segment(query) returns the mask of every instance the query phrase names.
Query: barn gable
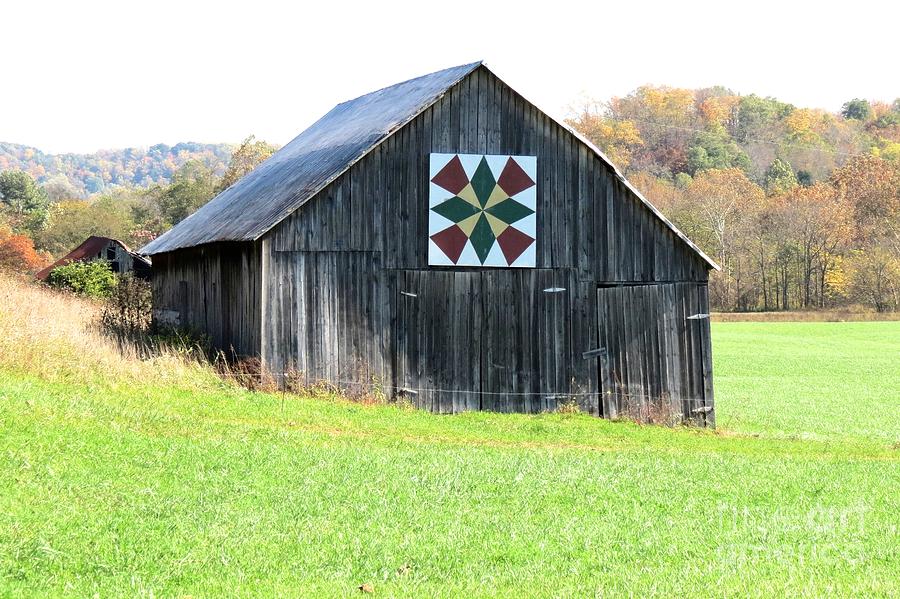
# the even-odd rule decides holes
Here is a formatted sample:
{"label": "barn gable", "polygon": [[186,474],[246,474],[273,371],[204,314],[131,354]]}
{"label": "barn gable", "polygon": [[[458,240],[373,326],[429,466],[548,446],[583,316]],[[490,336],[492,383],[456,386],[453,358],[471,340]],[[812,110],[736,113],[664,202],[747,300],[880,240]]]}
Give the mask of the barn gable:
{"label": "barn gable", "polygon": [[[464,81],[477,72],[488,76],[494,86],[502,86],[538,120],[546,121],[558,136],[571,135],[612,171],[614,177],[680,240],[696,253],[713,269],[719,267],[635,189],[601,151],[572,129],[542,112],[501,81],[479,61],[447,69],[384,88],[338,105],[257,168],[172,229],[144,247],[140,252],[149,255],[215,242],[256,240],[333,182],[343,173],[426,110],[445,104],[451,110],[447,96],[456,89],[467,87]],[[497,111],[504,107],[490,104],[484,97],[484,109]],[[495,138],[488,140],[486,132],[484,147],[499,140]],[[452,127],[465,124],[458,120],[445,125]],[[500,119],[497,119],[494,134],[499,135]],[[479,126],[476,121],[465,125],[475,128]],[[505,113],[502,118],[515,116]]]}
{"label": "barn gable", "polygon": [[[383,251],[387,268],[423,268],[428,266],[427,212],[420,205],[424,194],[427,202],[430,153],[521,154],[543,156],[538,167],[538,229],[548,233],[537,238],[537,268],[576,267],[603,281],[705,279],[707,269],[719,267],[650,204],[621,174],[597,148],[529,102],[482,65],[457,82],[409,122],[371,150],[270,231],[274,246],[280,250],[332,251],[337,250]],[[693,272],[675,272],[689,267]]]}

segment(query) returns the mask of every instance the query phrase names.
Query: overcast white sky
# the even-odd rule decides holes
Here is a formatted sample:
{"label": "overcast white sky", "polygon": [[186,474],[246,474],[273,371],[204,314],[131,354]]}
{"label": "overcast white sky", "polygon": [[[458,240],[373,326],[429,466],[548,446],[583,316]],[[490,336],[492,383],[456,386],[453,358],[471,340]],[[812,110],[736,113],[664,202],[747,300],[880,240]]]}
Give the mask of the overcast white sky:
{"label": "overcast white sky", "polygon": [[602,98],[625,94],[644,83],[694,87],[722,84],[738,92],[775,96],[798,105],[836,110],[852,96],[891,101],[900,94],[897,64],[898,6],[897,2],[793,2],[789,0],[741,2],[548,1],[539,3],[456,0],[452,2],[245,1],[81,1],[0,0],[3,58],[0,63],[0,140],[32,145],[49,152],[81,152],[182,141],[235,142],[251,134],[283,145],[336,103],[413,76],[480,59],[532,101],[558,116],[583,93]]}

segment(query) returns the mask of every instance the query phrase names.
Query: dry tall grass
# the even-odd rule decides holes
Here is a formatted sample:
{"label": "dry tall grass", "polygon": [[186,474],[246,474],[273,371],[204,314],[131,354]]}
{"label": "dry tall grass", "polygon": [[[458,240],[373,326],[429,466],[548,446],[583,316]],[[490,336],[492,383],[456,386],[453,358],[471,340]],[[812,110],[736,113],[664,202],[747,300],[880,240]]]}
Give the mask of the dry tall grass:
{"label": "dry tall grass", "polygon": [[101,305],[97,302],[54,290],[11,275],[0,273],[0,368],[32,374],[54,382],[129,383],[152,381],[156,384],[170,384],[195,387],[199,384],[218,382],[211,369],[171,352],[163,352],[144,360],[137,348],[119,343],[103,335],[99,327]]}
{"label": "dry tall grass", "polygon": [[900,320],[900,312],[889,312],[881,313],[870,311],[845,311],[812,310],[808,311],[758,312],[737,312],[733,313],[725,312],[712,313],[711,318],[713,322],[843,322],[894,321]]}

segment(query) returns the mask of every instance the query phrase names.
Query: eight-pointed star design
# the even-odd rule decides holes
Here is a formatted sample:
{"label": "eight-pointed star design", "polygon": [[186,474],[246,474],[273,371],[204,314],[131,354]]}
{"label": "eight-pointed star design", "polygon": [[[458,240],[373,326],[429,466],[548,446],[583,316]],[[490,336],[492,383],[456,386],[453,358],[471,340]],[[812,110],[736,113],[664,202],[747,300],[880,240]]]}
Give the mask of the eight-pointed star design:
{"label": "eight-pointed star design", "polygon": [[535,185],[532,179],[512,157],[508,157],[500,176],[495,179],[486,157],[482,156],[470,179],[457,154],[432,178],[432,182],[455,195],[430,208],[433,212],[451,221],[454,225],[432,235],[431,239],[455,265],[458,261],[466,242],[470,242],[480,262],[484,264],[495,243],[499,245],[507,264],[511,265],[536,239],[512,225],[536,212],[513,197]]}

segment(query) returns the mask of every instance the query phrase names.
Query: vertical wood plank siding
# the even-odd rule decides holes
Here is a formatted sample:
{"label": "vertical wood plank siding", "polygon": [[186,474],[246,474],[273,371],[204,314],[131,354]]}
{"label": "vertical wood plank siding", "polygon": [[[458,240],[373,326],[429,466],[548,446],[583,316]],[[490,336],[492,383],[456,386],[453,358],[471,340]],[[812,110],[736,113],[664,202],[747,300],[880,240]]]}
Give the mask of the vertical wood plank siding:
{"label": "vertical wood plank siding", "polygon": [[[443,413],[474,409],[523,412],[550,410],[573,398],[588,413],[613,417],[623,412],[623,394],[677,398],[684,412],[712,403],[708,321],[685,321],[685,317],[706,309],[707,264],[643,204],[591,150],[482,67],[476,70],[415,118],[250,247],[245,270],[225,268],[222,261],[236,250],[217,246],[162,255],[159,300],[177,305],[175,280],[189,281],[187,321],[250,353],[261,353],[271,371],[294,371],[309,381],[330,380],[348,388],[375,384],[391,395],[405,395],[420,407]],[[535,269],[450,268],[427,265],[429,154],[433,152],[537,155],[537,264]],[[259,336],[246,332],[244,325],[260,315],[259,297],[265,298]],[[200,309],[198,288],[202,288],[212,308]],[[582,353],[606,347],[606,356],[584,358]],[[215,299],[227,286],[230,300]]]}
{"label": "vertical wood plank siding", "polygon": [[213,345],[230,355],[247,356],[260,355],[260,314],[261,300],[260,243],[219,243],[161,254],[154,256],[152,284],[154,315],[158,320],[167,321],[193,331],[208,335]]}
{"label": "vertical wood plank siding", "polygon": [[[707,280],[707,265],[614,176],[610,169],[566,131],[519,96],[485,70],[479,69],[344,174],[270,232],[276,251],[376,251],[384,254],[384,268],[427,268],[427,179],[429,152],[526,154],[538,156],[538,239],[537,268],[575,268],[586,278],[602,282]],[[530,115],[511,123],[502,123],[504,113]],[[451,125],[458,112],[459,130],[451,136]],[[504,135],[504,129],[514,130],[515,134]],[[511,109],[503,111],[504,101]]]}
{"label": "vertical wood plank siding", "polygon": [[[675,420],[688,418],[704,422],[713,416],[703,408],[712,407],[709,325],[709,319],[688,319],[705,309],[706,285],[702,283],[685,282],[681,283],[623,285],[597,288],[599,333],[608,356],[600,361],[600,378],[603,383],[601,406],[603,416],[615,417],[625,415],[646,419],[650,416],[649,410],[663,411],[658,416],[672,416]],[[647,396],[659,400],[654,403],[647,400]]]}

